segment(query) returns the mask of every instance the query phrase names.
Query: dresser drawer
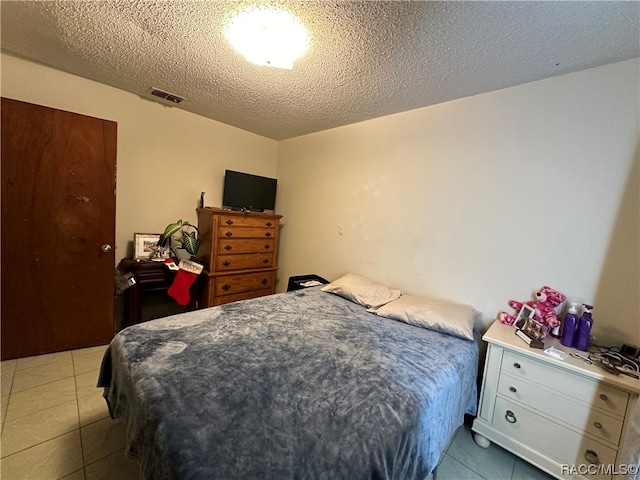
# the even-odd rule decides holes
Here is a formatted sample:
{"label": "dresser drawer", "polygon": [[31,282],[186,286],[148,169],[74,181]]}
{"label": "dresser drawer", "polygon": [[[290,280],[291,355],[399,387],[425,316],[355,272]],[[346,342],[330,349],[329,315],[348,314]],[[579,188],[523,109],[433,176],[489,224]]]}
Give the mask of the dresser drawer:
{"label": "dresser drawer", "polygon": [[216,296],[229,295],[256,290],[270,289],[272,292],[275,284],[275,271],[269,271],[257,273],[225,276],[216,278],[213,283],[214,295]]}
{"label": "dresser drawer", "polygon": [[[540,416],[534,412],[498,396],[496,402],[493,417],[493,426],[506,435],[518,440],[529,447],[556,459],[559,464],[571,465],[589,465],[595,462],[605,466],[615,464],[617,450],[605,446],[598,442],[585,437],[580,434]],[[611,479],[610,475],[587,475],[591,478],[600,480]],[[595,469],[592,473],[599,473]]]}
{"label": "dresser drawer", "polygon": [[251,253],[264,253],[273,252],[275,249],[275,241],[272,239],[221,239],[218,243],[218,249],[217,254],[220,255],[232,254]]}
{"label": "dresser drawer", "polygon": [[237,301],[251,299],[273,294],[272,290],[267,289],[265,290],[259,290],[229,295],[214,297],[213,306],[221,305]]}
{"label": "dresser drawer", "polygon": [[619,444],[623,424],[622,420],[592,409],[585,405],[554,394],[554,392],[523,381],[518,378],[507,374],[499,376],[498,393],[511,401],[515,402],[558,419],[563,422],[614,444]]}
{"label": "dresser drawer", "polygon": [[501,372],[531,382],[543,385],[548,389],[576,399],[622,417],[625,415],[629,396],[627,392],[609,386],[562,369],[552,368],[546,364],[509,351],[505,351],[501,368]]}
{"label": "dresser drawer", "polygon": [[257,227],[262,227],[273,228],[277,226],[278,222],[271,218],[262,218],[258,215],[251,216],[237,215],[219,215],[219,223],[220,227],[226,226],[229,227],[234,226]]}
{"label": "dresser drawer", "polygon": [[259,227],[232,227],[220,226],[218,233],[220,239],[231,238],[274,238],[276,234],[275,228]]}
{"label": "dresser drawer", "polygon": [[253,254],[225,255],[221,255],[216,257],[215,271],[227,271],[251,269],[264,268],[269,268],[274,266],[274,255],[269,253],[261,254],[251,253]]}

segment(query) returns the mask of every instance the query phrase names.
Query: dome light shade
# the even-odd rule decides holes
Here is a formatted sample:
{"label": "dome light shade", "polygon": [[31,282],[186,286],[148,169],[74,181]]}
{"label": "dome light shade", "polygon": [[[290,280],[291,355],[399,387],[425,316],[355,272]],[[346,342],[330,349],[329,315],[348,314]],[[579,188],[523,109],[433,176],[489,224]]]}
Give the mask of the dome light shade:
{"label": "dome light shade", "polygon": [[259,65],[288,69],[292,69],[294,61],[307,51],[309,40],[306,30],[297,18],[286,11],[264,8],[256,8],[239,13],[228,24],[225,33],[230,44],[250,62]]}

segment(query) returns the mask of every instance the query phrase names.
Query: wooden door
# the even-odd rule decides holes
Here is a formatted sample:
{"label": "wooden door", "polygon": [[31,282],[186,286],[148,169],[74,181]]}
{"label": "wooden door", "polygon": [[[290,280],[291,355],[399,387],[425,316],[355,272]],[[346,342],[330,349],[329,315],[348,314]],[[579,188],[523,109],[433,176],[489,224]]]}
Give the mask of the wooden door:
{"label": "wooden door", "polygon": [[117,123],[9,99],[1,98],[1,198],[2,203],[1,228],[1,360],[92,346],[108,343],[113,335],[114,298],[115,180]]}

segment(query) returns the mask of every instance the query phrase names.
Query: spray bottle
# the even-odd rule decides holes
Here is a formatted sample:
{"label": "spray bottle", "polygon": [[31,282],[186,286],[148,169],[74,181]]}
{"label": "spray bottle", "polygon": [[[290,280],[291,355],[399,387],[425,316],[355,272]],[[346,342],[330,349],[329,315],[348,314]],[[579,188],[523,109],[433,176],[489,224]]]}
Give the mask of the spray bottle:
{"label": "spray bottle", "polygon": [[592,314],[593,306],[584,304],[584,312],[580,318],[578,325],[577,332],[575,340],[575,348],[576,348],[582,351],[587,351],[589,344],[590,337],[590,333],[593,323]]}

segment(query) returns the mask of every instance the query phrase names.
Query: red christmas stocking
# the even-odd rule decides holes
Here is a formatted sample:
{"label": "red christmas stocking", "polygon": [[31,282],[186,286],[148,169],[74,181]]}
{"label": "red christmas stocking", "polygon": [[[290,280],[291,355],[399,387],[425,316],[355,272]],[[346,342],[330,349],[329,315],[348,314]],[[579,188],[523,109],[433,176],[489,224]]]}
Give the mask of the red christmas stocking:
{"label": "red christmas stocking", "polygon": [[[195,262],[187,260],[181,260],[178,266],[179,270],[177,272],[173,283],[167,292],[170,296],[174,298],[178,304],[185,306],[190,302],[189,290],[199,274],[203,271],[203,266]],[[167,261],[166,263],[172,262],[174,261]],[[168,265],[170,269],[172,267]]]}

